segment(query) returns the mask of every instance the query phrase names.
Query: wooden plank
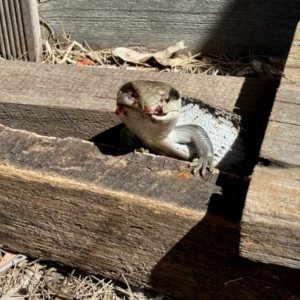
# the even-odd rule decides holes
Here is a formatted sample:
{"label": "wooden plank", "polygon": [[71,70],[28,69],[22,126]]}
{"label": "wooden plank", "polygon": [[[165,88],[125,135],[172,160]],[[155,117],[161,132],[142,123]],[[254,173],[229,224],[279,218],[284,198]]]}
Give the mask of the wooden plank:
{"label": "wooden plank", "polygon": [[267,159],[275,162],[281,165],[291,165],[300,166],[300,158],[299,154],[300,150],[299,142],[300,118],[300,108],[299,104],[300,94],[300,24],[299,22],[291,47],[290,53],[288,57],[284,73],[286,77],[282,79],[278,93],[272,111],[270,120],[261,149],[261,155]]}
{"label": "wooden plank", "polygon": [[290,81],[294,84],[295,83],[300,83],[300,76],[298,71],[297,73],[297,68],[299,72],[300,64],[300,58],[299,54],[300,48],[299,50],[300,44],[300,37],[299,22],[298,25],[294,34],[293,40],[291,45],[290,50],[284,71],[287,78],[287,82],[283,82],[283,85]]}
{"label": "wooden plank", "polygon": [[242,218],[240,254],[247,258],[264,262],[288,266],[294,268],[300,268],[300,253],[299,249],[300,225],[299,215],[300,209],[300,113],[299,101],[300,97],[300,22],[295,35],[285,69],[286,78],[282,79],[276,98],[260,153],[261,156],[278,165],[288,167],[287,169],[270,167],[264,168],[257,166],[254,171],[248,193]]}
{"label": "wooden plank", "polygon": [[277,165],[289,167],[300,167],[300,129],[298,125],[290,124],[286,124],[278,122],[269,122],[266,134],[263,143],[263,147],[260,152],[260,156],[264,158]]}
{"label": "wooden plank", "polygon": [[284,71],[285,77],[282,79],[279,90],[276,96],[276,98],[270,119],[275,122],[291,124],[299,126],[300,124],[300,96],[299,98],[300,90],[300,22],[296,30]]}
{"label": "wooden plank", "polygon": [[0,75],[2,86],[0,93],[0,123],[13,128],[24,129],[46,135],[61,137],[73,136],[89,140],[106,130],[120,123],[114,114],[116,93],[121,85],[128,81],[140,79],[165,81],[170,83],[179,90],[181,94],[197,98],[211,104],[235,111],[242,115],[245,120],[251,121],[256,124],[258,119],[266,122],[274,97],[278,82],[233,77],[205,76],[189,74],[139,72],[119,70],[113,70],[98,68],[80,68],[72,66],[54,66],[2,61],[0,65]]}
{"label": "wooden plank", "polygon": [[[28,57],[26,43],[26,38],[25,38],[23,22],[22,12],[19,1],[18,0],[14,0],[9,2],[14,4],[13,6],[15,10],[14,13],[16,21],[16,24],[14,24],[15,32],[16,32],[15,37],[16,45],[18,45],[19,43],[20,52],[18,52],[18,58],[22,57],[24,60],[28,60]],[[28,2],[24,1],[24,2],[28,4]],[[27,21],[25,20],[25,22],[29,22]]]}
{"label": "wooden plank", "polygon": [[0,0],[0,53],[2,57],[9,60],[16,59],[21,59],[35,61],[39,59],[41,47],[39,22],[38,9],[36,0]]}
{"label": "wooden plank", "polygon": [[194,53],[225,53],[229,55],[242,52],[248,53],[251,48],[260,53],[264,51],[267,55],[287,55],[296,25],[299,19],[300,5],[297,1],[288,0],[283,2],[279,0],[247,2],[240,0],[231,1],[223,0],[204,1],[173,0],[171,4],[167,2],[142,0],[133,2],[104,0],[92,1],[87,5],[85,0],[68,1],[40,0],[39,11],[42,18],[58,33],[66,32],[72,34],[72,38],[80,42],[87,41],[90,46],[95,49],[122,46],[140,46],[153,47],[161,50],[181,40],[185,40],[189,50]]}
{"label": "wooden plank", "polygon": [[37,135],[33,133],[0,126],[0,183],[1,187],[0,202],[0,247],[33,256],[52,260],[113,279],[121,279],[122,273],[130,284],[149,287],[166,294],[186,299],[215,299],[287,299],[299,294],[300,272],[281,267],[268,266],[238,259],[239,225],[247,183],[237,180],[229,181],[215,174],[209,182],[190,176],[186,169],[187,164],[170,158],[135,154],[121,155],[110,150],[110,155],[103,155],[92,143],[72,138],[61,139]]}
{"label": "wooden plank", "polygon": [[277,168],[256,167],[252,178],[247,196],[246,205],[243,214],[241,226],[241,255],[250,259],[263,262],[277,264],[300,269],[300,168],[291,168],[287,169]]}
{"label": "wooden plank", "polygon": [[20,5],[22,17],[24,31],[24,35],[25,39],[28,58],[29,61],[40,61],[41,50],[42,50],[40,30],[39,22],[38,3],[36,0],[25,0],[20,1]]}

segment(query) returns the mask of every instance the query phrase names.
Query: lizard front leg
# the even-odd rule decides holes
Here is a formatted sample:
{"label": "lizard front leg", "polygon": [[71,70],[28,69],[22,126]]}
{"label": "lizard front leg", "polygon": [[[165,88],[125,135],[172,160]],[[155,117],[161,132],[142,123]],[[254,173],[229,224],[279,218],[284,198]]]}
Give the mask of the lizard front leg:
{"label": "lizard front leg", "polygon": [[[174,128],[167,138],[162,141],[155,141],[155,143],[151,140],[145,140],[143,144],[148,148],[158,153],[177,158],[186,160],[190,160],[196,156],[190,165],[192,168],[192,174],[197,175],[201,170],[202,177],[205,173],[207,168],[211,169],[213,166],[213,146],[207,134],[201,126],[195,125],[181,125]],[[120,141],[122,146],[134,149],[139,149],[143,146],[140,140],[126,127],[120,132]]]}
{"label": "lizard front leg", "polygon": [[192,173],[195,175],[199,174],[199,171],[201,171],[202,177],[205,173],[207,168],[212,169],[213,165],[214,152],[212,143],[209,137],[205,131],[201,126],[195,125],[181,125],[175,127],[171,133],[169,138],[175,142],[180,144],[184,144],[188,145],[190,142],[194,147],[195,153],[191,152],[192,147],[188,147],[189,153],[188,154],[190,159],[196,154],[197,159],[193,161],[190,166],[193,168]]}

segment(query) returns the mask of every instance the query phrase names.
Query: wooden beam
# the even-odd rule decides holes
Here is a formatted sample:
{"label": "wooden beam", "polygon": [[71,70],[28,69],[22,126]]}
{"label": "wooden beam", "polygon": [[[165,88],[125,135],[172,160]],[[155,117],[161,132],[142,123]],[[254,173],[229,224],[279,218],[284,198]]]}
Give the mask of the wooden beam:
{"label": "wooden beam", "polygon": [[241,243],[240,250],[243,257],[264,262],[288,266],[295,268],[300,268],[300,253],[299,249],[300,225],[299,215],[300,211],[300,119],[300,109],[299,105],[300,93],[300,22],[295,35],[285,69],[285,76],[282,80],[276,98],[260,153],[261,156],[269,160],[271,164],[275,164],[282,167],[256,167],[250,185],[246,201],[242,220]]}
{"label": "wooden beam", "polygon": [[2,57],[9,60],[18,59],[33,61],[39,60],[39,58],[41,47],[40,33],[38,9],[37,0],[0,0],[0,53]]}
{"label": "wooden beam", "polygon": [[85,41],[94,49],[124,46],[140,46],[154,48],[161,50],[174,44],[181,40],[185,40],[189,51],[193,53],[224,53],[232,57],[233,53],[247,52],[254,49],[258,53],[263,52],[268,55],[287,56],[296,25],[299,19],[300,5],[297,1],[263,1],[247,2],[240,0],[231,1],[225,0],[201,1],[173,0],[171,5],[167,2],[142,0],[132,3],[117,0],[107,1],[91,1],[87,6],[85,0],[62,0],[58,1],[52,0],[40,0],[39,11],[41,16],[53,29],[57,33],[71,33],[72,38],[81,43]]}
{"label": "wooden beam", "polygon": [[24,36],[25,40],[28,59],[30,61],[40,61],[41,57],[41,52],[42,48],[40,31],[39,15],[38,10],[38,0],[21,0],[23,1],[16,0],[20,2],[20,6],[22,17],[24,32]]}
{"label": "wooden beam", "polygon": [[[287,123],[273,122],[269,121],[268,127],[260,154],[260,156],[265,158],[271,162],[281,166],[293,167],[294,166],[300,166],[300,138],[299,125],[289,124]],[[296,111],[300,111],[297,107],[294,107]]]}
{"label": "wooden beam", "polygon": [[242,220],[241,249],[241,254],[245,257],[258,261],[282,265],[300,269],[300,186],[299,182],[300,176],[300,168],[294,168],[285,169],[277,168],[256,167],[251,182],[247,196],[245,207]]}
{"label": "wooden beam", "polygon": [[201,294],[201,299],[274,299],[289,298],[299,293],[300,272],[281,267],[268,266],[238,259],[239,233],[239,220],[248,183],[237,179],[230,182],[220,175],[214,175],[210,180],[192,177],[187,168],[187,163],[168,158],[150,155],[132,154],[122,155],[117,148],[100,148],[111,155],[104,155],[92,143],[73,138],[60,139],[8,128],[1,125],[0,130],[0,208],[0,248],[55,261],[114,279],[122,279],[122,273],[130,284],[149,287],[166,294],[186,299],[197,299]]}
{"label": "wooden beam", "polygon": [[281,165],[292,165],[300,166],[300,105],[300,51],[300,25],[298,25],[284,71],[285,76],[282,80],[280,86],[272,112],[269,124],[261,150],[261,155],[264,157]]}
{"label": "wooden beam", "polygon": [[[13,128],[23,129],[50,136],[63,137],[71,136],[89,140],[108,130],[120,123],[114,114],[116,94],[120,86],[126,82],[139,79],[165,81],[170,83],[184,95],[197,98],[211,104],[235,111],[242,115],[244,119],[263,132],[275,95],[278,82],[271,82],[266,80],[216,76],[205,76],[188,74],[139,72],[68,66],[31,64],[30,63],[1,61],[0,76],[2,84],[0,91],[0,123]],[[103,134],[99,137],[99,142],[108,142]],[[259,142],[259,138],[255,139]]]}

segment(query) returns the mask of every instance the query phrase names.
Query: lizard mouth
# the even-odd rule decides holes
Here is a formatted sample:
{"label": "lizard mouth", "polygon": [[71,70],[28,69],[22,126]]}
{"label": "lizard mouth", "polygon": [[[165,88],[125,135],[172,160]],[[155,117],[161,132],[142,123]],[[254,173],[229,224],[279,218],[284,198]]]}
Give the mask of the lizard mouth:
{"label": "lizard mouth", "polygon": [[167,114],[162,110],[164,109],[160,106],[157,106],[153,114],[151,115],[160,116],[164,116]]}
{"label": "lizard mouth", "polygon": [[126,115],[126,113],[124,109],[127,108],[134,110],[143,114],[147,115],[151,117],[153,116],[158,117],[163,117],[168,115],[169,113],[177,111],[178,110],[173,110],[166,112],[164,112],[163,107],[159,106],[159,105],[153,110],[154,109],[150,107],[146,107],[142,110],[139,109],[125,104],[117,104],[117,108],[115,112],[116,115],[119,115],[123,113]]}

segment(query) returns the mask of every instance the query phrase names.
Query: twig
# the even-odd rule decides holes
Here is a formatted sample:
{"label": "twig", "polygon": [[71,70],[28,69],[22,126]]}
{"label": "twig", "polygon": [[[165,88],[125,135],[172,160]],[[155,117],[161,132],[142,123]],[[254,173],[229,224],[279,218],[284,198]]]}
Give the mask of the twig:
{"label": "twig", "polygon": [[238,281],[243,279],[243,277],[239,277],[241,278],[234,279],[229,281],[224,284],[224,286],[230,283]]}

